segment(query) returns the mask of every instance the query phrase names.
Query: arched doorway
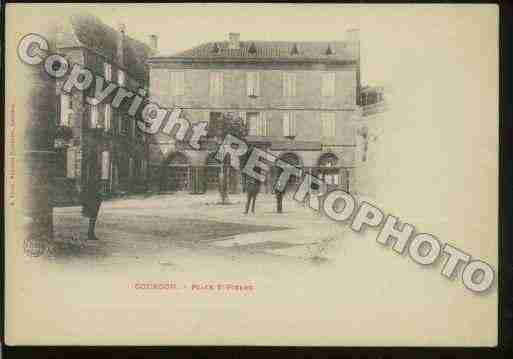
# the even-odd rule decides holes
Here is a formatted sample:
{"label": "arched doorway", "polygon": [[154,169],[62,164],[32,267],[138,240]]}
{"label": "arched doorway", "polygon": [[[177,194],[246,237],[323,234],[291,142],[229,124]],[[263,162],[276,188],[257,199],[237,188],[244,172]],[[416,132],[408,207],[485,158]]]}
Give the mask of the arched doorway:
{"label": "arched doorway", "polygon": [[[279,159],[289,164],[299,168],[303,170],[303,163],[300,157],[295,153],[291,152],[287,152],[280,155]],[[285,192],[295,192],[298,186],[301,181],[301,178],[293,175],[290,176],[285,188]],[[273,186],[278,177],[282,171],[280,168],[275,166],[274,169],[273,182]]]}
{"label": "arched doorway", "polygon": [[335,154],[331,153],[324,153],[319,157],[318,164],[318,171],[317,176],[322,180],[328,185],[337,185],[341,184],[340,167],[337,166],[339,159]]}
{"label": "arched doorway", "polygon": [[188,157],[184,154],[180,152],[175,152],[170,155],[163,165],[163,182],[162,184],[163,190],[176,191],[187,191],[190,189],[191,177],[191,163]]}

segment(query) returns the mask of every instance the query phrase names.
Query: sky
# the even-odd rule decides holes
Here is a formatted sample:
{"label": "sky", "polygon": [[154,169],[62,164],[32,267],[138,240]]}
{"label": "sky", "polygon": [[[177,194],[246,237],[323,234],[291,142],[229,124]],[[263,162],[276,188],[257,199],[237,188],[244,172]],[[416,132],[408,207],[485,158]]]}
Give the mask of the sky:
{"label": "sky", "polygon": [[82,8],[98,17],[107,24],[116,28],[121,21],[125,24],[129,35],[147,43],[149,34],[156,34],[159,39],[159,51],[165,55],[187,49],[205,42],[226,40],[229,32],[237,32],[241,34],[241,40],[298,41],[345,41],[346,30],[354,28],[360,29],[362,66],[362,78],[365,83],[380,85],[391,80],[385,70],[391,61],[386,54],[389,50],[387,44],[400,32],[407,30],[401,26],[401,18],[409,15],[408,12],[384,10],[390,20],[378,18],[383,14],[373,8],[354,5],[268,4],[170,4],[163,5],[153,4],[134,4],[126,5],[120,4],[99,6],[95,5],[74,6],[74,10]]}

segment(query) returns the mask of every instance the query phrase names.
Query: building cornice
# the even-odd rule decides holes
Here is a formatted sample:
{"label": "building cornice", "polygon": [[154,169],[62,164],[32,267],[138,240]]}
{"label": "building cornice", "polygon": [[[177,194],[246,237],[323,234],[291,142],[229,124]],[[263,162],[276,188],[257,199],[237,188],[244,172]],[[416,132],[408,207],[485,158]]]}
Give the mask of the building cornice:
{"label": "building cornice", "polygon": [[210,63],[208,64],[217,63],[223,64],[232,63],[256,64],[265,63],[279,63],[308,64],[326,64],[346,66],[358,66],[358,59],[351,60],[333,59],[311,58],[261,58],[243,57],[239,58],[229,57],[202,58],[186,57],[176,57],[172,56],[170,57],[154,57],[147,60],[148,64],[163,64],[168,63],[181,64],[204,63]]}

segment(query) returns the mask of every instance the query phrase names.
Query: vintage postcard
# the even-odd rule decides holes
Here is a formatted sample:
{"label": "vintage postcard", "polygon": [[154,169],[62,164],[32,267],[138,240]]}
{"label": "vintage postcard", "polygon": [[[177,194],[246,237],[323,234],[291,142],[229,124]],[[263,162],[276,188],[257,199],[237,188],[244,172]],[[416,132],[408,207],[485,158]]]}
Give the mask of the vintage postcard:
{"label": "vintage postcard", "polygon": [[11,345],[236,345],[271,346],[497,346],[498,327],[498,7],[494,5],[181,4],[10,4],[6,6],[5,188],[6,342]]}

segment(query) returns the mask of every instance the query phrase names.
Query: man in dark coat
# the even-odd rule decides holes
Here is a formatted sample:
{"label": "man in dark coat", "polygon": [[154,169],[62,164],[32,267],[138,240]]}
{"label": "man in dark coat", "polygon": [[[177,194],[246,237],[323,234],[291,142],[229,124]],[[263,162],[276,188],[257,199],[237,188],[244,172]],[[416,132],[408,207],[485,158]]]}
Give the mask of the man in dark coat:
{"label": "man in dark coat", "polygon": [[247,199],[244,213],[247,214],[251,203],[251,212],[254,213],[255,209],[255,201],[260,189],[260,181],[256,179],[249,176],[246,176],[246,185]]}
{"label": "man in dark coat", "polygon": [[96,237],[94,232],[97,218],[101,205],[102,200],[100,182],[93,178],[88,182],[84,191],[83,192],[82,202],[83,204],[83,215],[89,218],[88,239],[91,240],[95,240],[99,239]]}
{"label": "man in dark coat", "polygon": [[279,178],[273,190],[276,197],[277,209],[277,213],[282,213],[283,209],[283,196],[285,191],[285,187],[282,187],[284,188],[280,190],[279,187],[281,184],[279,180]]}

